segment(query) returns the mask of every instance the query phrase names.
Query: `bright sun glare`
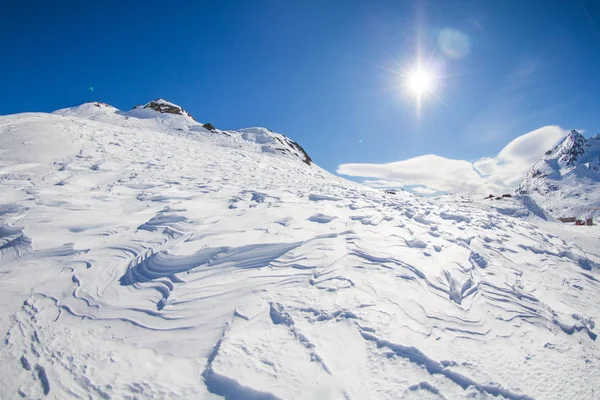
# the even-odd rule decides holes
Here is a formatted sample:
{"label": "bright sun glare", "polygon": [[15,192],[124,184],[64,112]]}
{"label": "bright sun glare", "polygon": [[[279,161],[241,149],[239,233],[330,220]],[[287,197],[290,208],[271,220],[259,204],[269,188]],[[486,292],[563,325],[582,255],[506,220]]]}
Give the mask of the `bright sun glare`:
{"label": "bright sun glare", "polygon": [[432,92],[434,88],[434,77],[430,72],[423,70],[420,68],[407,75],[406,82],[408,88],[410,92],[418,96]]}

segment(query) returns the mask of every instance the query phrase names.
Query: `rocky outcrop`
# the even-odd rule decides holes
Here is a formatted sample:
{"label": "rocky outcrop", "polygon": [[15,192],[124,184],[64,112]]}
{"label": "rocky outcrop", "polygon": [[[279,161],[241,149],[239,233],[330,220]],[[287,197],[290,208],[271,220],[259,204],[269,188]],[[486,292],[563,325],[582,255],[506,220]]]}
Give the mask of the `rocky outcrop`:
{"label": "rocky outcrop", "polygon": [[313,161],[304,149],[296,142],[282,135],[278,136],[275,136],[275,139],[285,147],[281,148],[276,148],[277,151],[284,153],[288,153],[292,154],[295,153],[299,153],[300,156],[305,164],[310,165]]}
{"label": "rocky outcrop", "polygon": [[193,119],[191,115],[181,107],[173,103],[167,101],[163,99],[157,99],[150,102],[143,106],[142,109],[151,109],[158,112],[179,115],[184,115]]}
{"label": "rocky outcrop", "polygon": [[216,131],[216,128],[210,123],[206,123],[202,125],[204,129],[211,131]]}

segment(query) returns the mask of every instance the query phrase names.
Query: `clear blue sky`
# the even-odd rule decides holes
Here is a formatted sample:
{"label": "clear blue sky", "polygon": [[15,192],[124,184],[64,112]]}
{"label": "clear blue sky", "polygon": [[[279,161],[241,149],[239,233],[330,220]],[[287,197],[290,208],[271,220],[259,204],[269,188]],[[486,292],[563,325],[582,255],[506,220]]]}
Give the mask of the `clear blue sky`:
{"label": "clear blue sky", "polygon": [[[0,20],[2,43],[0,50],[0,114],[34,111],[50,111],[92,100],[104,101],[124,110],[161,96],[182,106],[201,122],[210,122],[223,129],[264,126],[287,135],[301,143],[317,163],[333,172],[339,163],[395,161],[429,153],[469,160],[494,155],[511,139],[541,126],[555,124],[568,128],[584,128],[589,135],[600,130],[600,1],[347,1],[115,1],[14,1],[3,4]],[[434,60],[440,68],[436,97],[424,98],[421,111],[417,116],[414,98],[404,94],[397,74],[413,66],[420,52],[425,60]],[[467,41],[469,51],[453,58],[439,44],[442,29],[457,30]]]}

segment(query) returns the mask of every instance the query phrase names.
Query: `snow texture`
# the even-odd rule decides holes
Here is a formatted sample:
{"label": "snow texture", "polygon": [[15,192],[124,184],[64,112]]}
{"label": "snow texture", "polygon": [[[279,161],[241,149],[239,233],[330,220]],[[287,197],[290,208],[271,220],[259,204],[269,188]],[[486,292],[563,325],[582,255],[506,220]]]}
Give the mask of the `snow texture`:
{"label": "snow texture", "polygon": [[600,358],[596,322],[600,317],[600,255],[598,227],[567,226],[538,218],[519,197],[494,202],[447,196],[433,200],[401,192],[391,195],[338,178],[317,167],[295,142],[261,127],[232,131],[206,129],[174,103],[155,101],[156,107],[139,106],[126,113],[102,103],[89,103],[52,114],[30,113],[0,117],[0,333],[0,398],[185,399],[383,399],[414,398],[598,399]]}

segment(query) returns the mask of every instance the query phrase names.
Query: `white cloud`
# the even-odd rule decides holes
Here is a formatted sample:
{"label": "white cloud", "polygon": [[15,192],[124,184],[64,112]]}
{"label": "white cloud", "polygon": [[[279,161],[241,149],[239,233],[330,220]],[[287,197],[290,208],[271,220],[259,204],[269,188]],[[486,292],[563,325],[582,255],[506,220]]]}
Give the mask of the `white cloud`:
{"label": "white cloud", "polygon": [[[397,187],[401,184],[421,186],[412,190],[424,194],[428,194],[438,191],[457,193],[470,193],[474,194],[503,193],[513,191],[531,166],[567,132],[556,126],[547,126],[528,133],[516,138],[503,148],[495,157],[481,158],[473,163],[465,160],[450,159],[436,155],[425,155],[401,161],[382,164],[353,163],[340,165],[337,170],[338,174],[372,179],[366,183],[374,187]],[[389,181],[394,182],[394,185],[385,185]]]}
{"label": "white cloud", "polygon": [[387,180],[380,179],[376,179],[374,180],[366,180],[362,182],[365,185],[374,188],[400,188],[406,185],[403,182]]}
{"label": "white cloud", "polygon": [[367,178],[375,178],[385,180],[399,181],[407,185],[418,185],[441,191],[452,192],[468,192],[477,191],[477,185],[472,184],[480,178],[472,163],[462,160],[455,160],[433,155],[425,155],[406,160],[384,164],[343,164],[338,167],[337,173],[344,175]]}
{"label": "white cloud", "polygon": [[427,187],[418,186],[410,189],[410,190],[420,194],[429,195],[438,192],[436,189],[427,188]]}
{"label": "white cloud", "polygon": [[497,193],[501,191],[512,190],[517,186],[527,172],[535,162],[539,160],[546,151],[553,147],[556,142],[566,134],[564,130],[556,126],[548,126],[530,132],[515,139],[502,149],[496,157],[492,158],[482,158],[474,163],[475,168],[483,175],[483,180],[493,192]]}

